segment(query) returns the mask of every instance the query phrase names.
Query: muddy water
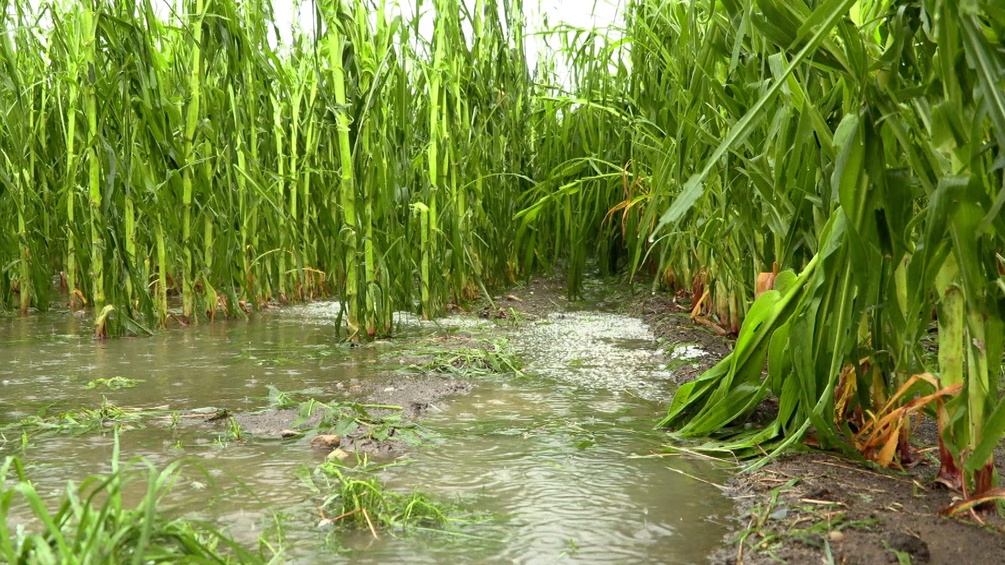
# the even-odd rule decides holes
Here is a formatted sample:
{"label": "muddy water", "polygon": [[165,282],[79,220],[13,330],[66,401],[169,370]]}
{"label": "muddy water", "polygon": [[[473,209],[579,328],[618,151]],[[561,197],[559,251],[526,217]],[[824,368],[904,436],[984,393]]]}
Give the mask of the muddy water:
{"label": "muddy water", "polygon": [[[395,491],[416,488],[457,504],[463,513],[478,516],[446,534],[419,533],[408,536],[334,538],[316,529],[315,502],[296,477],[296,468],[313,468],[323,458],[300,442],[227,438],[225,425],[145,423],[121,434],[122,454],[146,456],[161,466],[180,457],[196,461],[204,471],[189,467],[167,503],[176,511],[222,525],[234,536],[253,545],[263,532],[275,539],[279,523],[288,560],[304,562],[494,562],[549,563],[559,560],[588,563],[639,562],[698,563],[716,546],[725,530],[721,519],[731,506],[710,483],[724,481],[725,473],[702,461],[649,457],[665,438],[650,425],[663,410],[672,375],[660,364],[652,338],[632,319],[582,311],[540,320],[509,336],[528,364],[528,376],[481,380],[471,394],[438,403],[423,421],[437,437],[412,453],[411,462],[382,472],[381,478]],[[379,371],[375,348],[349,349],[338,342],[331,325],[335,314],[330,305],[315,305],[260,315],[248,322],[228,322],[161,333],[153,338],[92,341],[86,325],[61,313],[0,319],[0,426],[47,409],[50,413],[99,405],[104,398],[122,408],[186,410],[215,407],[236,411],[266,408],[269,384],[285,391],[306,390],[321,400],[336,397]],[[38,488],[55,496],[66,480],[108,470],[112,441],[109,433],[33,438],[23,453]],[[136,387],[117,390],[86,386],[97,379],[117,376],[141,380]],[[415,325],[410,333],[441,331],[443,326]],[[10,437],[3,454],[19,452],[17,437]]]}

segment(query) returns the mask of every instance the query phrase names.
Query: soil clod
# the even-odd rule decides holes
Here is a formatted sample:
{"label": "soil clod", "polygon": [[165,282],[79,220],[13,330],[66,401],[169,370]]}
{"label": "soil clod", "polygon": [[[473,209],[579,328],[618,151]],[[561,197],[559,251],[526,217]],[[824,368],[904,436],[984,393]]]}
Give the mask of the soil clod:
{"label": "soil clod", "polygon": [[[901,532],[897,532],[891,535],[889,542],[890,548],[895,551],[905,553],[909,555],[913,563],[929,562],[931,558],[930,551],[925,541],[912,534]],[[898,562],[896,554],[891,556],[890,562]]]}
{"label": "soil clod", "polygon": [[325,448],[330,449],[338,447],[342,440],[341,436],[334,434],[322,434],[315,437],[311,441],[311,446],[317,448]]}

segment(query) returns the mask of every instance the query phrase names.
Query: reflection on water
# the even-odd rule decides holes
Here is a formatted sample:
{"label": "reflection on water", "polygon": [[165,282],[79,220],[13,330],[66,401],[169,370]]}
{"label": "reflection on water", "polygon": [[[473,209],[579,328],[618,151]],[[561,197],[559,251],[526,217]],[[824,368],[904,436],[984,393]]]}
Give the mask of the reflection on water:
{"label": "reflection on water", "polygon": [[[419,485],[443,496],[463,500],[505,517],[501,522],[476,528],[472,532],[485,540],[457,542],[469,556],[473,552],[507,562],[526,563],[550,563],[559,558],[583,563],[701,563],[725,531],[711,520],[728,509],[728,504],[713,487],[670,470],[669,465],[709,480],[724,480],[724,474],[701,462],[636,457],[658,451],[661,435],[651,429],[651,418],[658,405],[601,392],[584,393],[579,388],[551,383],[518,382],[505,386],[484,386],[453,403],[447,411],[430,416],[429,424],[446,437],[440,445],[424,450],[415,464],[402,469],[394,477],[395,486]],[[378,563],[399,551],[397,544],[389,544],[388,555],[381,552],[358,556]],[[428,562],[441,562],[451,554],[449,548],[429,552]]]}
{"label": "reflection on water", "polygon": [[[296,467],[316,465],[323,458],[300,442],[261,440],[219,442],[223,426],[150,424],[125,431],[121,437],[123,458],[145,455],[161,467],[181,457],[193,460],[166,503],[175,511],[221,524],[236,538],[253,545],[263,531],[280,522],[288,557],[295,561],[408,562],[625,563],[630,562],[701,563],[725,531],[718,519],[730,506],[714,487],[688,475],[718,482],[726,476],[703,461],[637,456],[658,452],[663,436],[650,427],[664,409],[667,376],[651,363],[655,346],[642,330],[605,314],[577,314],[572,325],[600,324],[606,333],[568,337],[560,319],[527,329],[512,340],[527,359],[531,374],[549,377],[484,381],[471,395],[444,402],[423,421],[440,439],[414,452],[412,463],[383,471],[381,477],[393,490],[421,489],[482,517],[449,535],[422,534],[374,541],[367,535],[325,542],[325,533],[316,530],[316,502],[296,477]],[[375,348],[349,349],[339,342],[330,322],[338,310],[330,305],[266,313],[246,322],[228,322],[163,332],[151,338],[93,341],[87,324],[61,313],[0,319],[0,425],[49,409],[53,412],[100,405],[104,398],[122,408],[183,410],[212,406],[238,411],[265,408],[269,384],[286,391],[312,389],[321,400],[336,396],[336,384],[374,375]],[[56,497],[66,480],[108,471],[112,448],[110,434],[52,437],[34,440],[24,454],[39,491]],[[118,376],[142,381],[133,389],[86,388],[90,381]],[[569,347],[588,338],[598,340],[574,350]],[[346,546],[333,554],[332,543]],[[3,453],[15,450],[12,440]]]}

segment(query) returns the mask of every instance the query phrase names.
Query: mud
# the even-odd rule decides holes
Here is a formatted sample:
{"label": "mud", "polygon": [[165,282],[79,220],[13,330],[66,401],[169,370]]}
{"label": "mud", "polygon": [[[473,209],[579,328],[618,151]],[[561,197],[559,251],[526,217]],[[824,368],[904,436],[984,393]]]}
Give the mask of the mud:
{"label": "mud", "polygon": [[737,533],[731,536],[729,546],[713,556],[713,562],[760,564],[783,562],[796,563],[825,562],[829,554],[835,563],[898,563],[898,557],[909,559],[911,563],[988,563],[991,555],[1002,555],[1005,550],[1001,519],[983,516],[984,526],[968,515],[954,518],[941,516],[940,511],[959,498],[955,493],[931,485],[938,464],[930,462],[903,473],[874,470],[831,454],[816,452],[799,454],[781,459],[756,472],[738,475],[731,483],[731,495],[737,503],[736,521]]}
{"label": "mud", "polygon": [[[472,384],[450,376],[414,374],[402,371],[389,371],[378,378],[336,387],[334,396],[336,401],[340,399],[369,406],[382,406],[387,408],[368,407],[366,412],[376,420],[399,412],[404,426],[431,410],[438,410],[441,403],[448,397],[469,392]],[[263,439],[269,438],[303,442],[306,446],[319,435],[329,434],[333,431],[320,425],[320,412],[296,426],[299,415],[298,409],[271,409],[260,412],[236,414],[234,419],[242,431]],[[350,454],[356,453],[385,458],[393,458],[406,455],[409,443],[393,438],[379,439],[371,437],[369,428],[361,425],[357,430],[342,437],[338,445],[326,445],[319,447],[315,441],[312,448],[328,451],[339,449]]]}

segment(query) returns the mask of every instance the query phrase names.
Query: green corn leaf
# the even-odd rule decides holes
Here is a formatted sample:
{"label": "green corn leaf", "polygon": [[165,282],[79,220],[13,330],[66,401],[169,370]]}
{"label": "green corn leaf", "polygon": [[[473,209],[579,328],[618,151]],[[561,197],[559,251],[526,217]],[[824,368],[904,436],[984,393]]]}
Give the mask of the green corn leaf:
{"label": "green corn leaf", "polygon": [[695,204],[702,194],[705,180],[722,157],[731,149],[748,137],[754,130],[763,116],[763,109],[779,93],[786,83],[785,79],[815,51],[853,4],[855,0],[844,0],[840,2],[825,3],[817,10],[824,13],[810,16],[820,20],[821,24],[806,44],[787,65],[781,77],[777,78],[768,89],[736,124],[731,127],[728,134],[707,159],[700,171],[691,176],[682,188],[680,193],[659,220],[654,232],[658,232],[667,225],[676,225]]}

